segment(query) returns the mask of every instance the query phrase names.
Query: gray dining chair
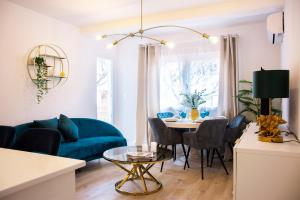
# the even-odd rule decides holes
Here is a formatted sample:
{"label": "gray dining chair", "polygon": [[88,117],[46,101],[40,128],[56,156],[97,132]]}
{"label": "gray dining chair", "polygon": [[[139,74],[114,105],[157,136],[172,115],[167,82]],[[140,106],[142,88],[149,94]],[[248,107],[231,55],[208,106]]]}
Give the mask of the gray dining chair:
{"label": "gray dining chair", "polygon": [[[187,153],[187,161],[191,148],[193,148],[197,149],[201,151],[201,169],[202,179],[204,178],[203,165],[203,156],[204,150],[207,150],[207,157],[209,154],[210,149],[214,152],[216,152],[228,176],[228,172],[223,160],[223,159],[220,154],[219,149],[223,147],[224,145],[224,137],[225,131],[228,121],[227,119],[214,119],[212,120],[207,120],[202,122],[196,131],[189,132],[185,132],[183,135],[183,139],[184,143],[185,144],[189,146]],[[209,161],[209,159],[208,158],[207,161],[207,165]],[[184,168],[187,165],[185,164]]]}
{"label": "gray dining chair", "polygon": [[[175,157],[176,152],[174,149],[174,145],[181,144],[184,154],[186,160],[185,162],[188,167],[189,167],[189,164],[187,160],[187,156],[184,144],[183,143],[182,132],[180,132],[174,129],[168,128],[163,121],[159,118],[150,118],[148,119],[152,132],[154,141],[156,142],[164,148],[168,148],[169,145],[172,145],[173,155]],[[162,173],[164,163],[162,163],[161,167],[161,171]]]}
{"label": "gray dining chair", "polygon": [[233,150],[233,147],[236,140],[241,137],[242,134],[244,129],[246,126],[246,117],[243,115],[237,115],[232,119],[226,128],[224,139],[225,143],[228,144],[229,147],[232,153]]}
{"label": "gray dining chair", "polygon": [[6,126],[0,125],[0,148],[10,148],[14,140],[15,136],[15,128],[10,126]]}
{"label": "gray dining chair", "polygon": [[58,130],[45,128],[31,128],[27,130],[18,138],[13,146],[13,149],[24,151],[39,153],[53,155],[57,155],[59,149],[61,138],[60,133]]}

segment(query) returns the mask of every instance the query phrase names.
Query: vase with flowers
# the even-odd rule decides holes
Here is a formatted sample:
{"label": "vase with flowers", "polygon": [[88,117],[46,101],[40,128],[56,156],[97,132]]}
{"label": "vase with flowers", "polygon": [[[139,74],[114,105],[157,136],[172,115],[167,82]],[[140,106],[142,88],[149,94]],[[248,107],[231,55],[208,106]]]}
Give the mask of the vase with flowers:
{"label": "vase with flowers", "polygon": [[199,118],[199,114],[198,107],[202,104],[206,102],[204,99],[204,96],[205,90],[201,90],[199,93],[196,89],[194,92],[195,93],[183,93],[181,94],[183,97],[182,105],[186,107],[191,109],[190,113],[190,117],[193,121]]}

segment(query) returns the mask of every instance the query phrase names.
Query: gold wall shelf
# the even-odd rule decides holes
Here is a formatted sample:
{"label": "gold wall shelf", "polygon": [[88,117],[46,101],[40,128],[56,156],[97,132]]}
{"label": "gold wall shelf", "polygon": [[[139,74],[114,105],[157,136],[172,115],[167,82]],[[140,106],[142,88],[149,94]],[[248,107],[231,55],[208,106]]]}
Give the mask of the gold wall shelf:
{"label": "gold wall shelf", "polygon": [[[30,52],[27,59],[27,67],[28,73],[30,77],[34,84],[36,84],[37,76],[37,66],[33,60],[37,57],[43,57],[45,61],[46,65],[48,69],[47,80],[47,85],[48,89],[51,89],[56,87],[57,86],[66,82],[68,78],[69,74],[69,61],[65,52],[59,46],[51,44],[42,44],[44,45],[39,45],[33,48]],[[60,76],[60,75],[63,71],[64,76]]]}

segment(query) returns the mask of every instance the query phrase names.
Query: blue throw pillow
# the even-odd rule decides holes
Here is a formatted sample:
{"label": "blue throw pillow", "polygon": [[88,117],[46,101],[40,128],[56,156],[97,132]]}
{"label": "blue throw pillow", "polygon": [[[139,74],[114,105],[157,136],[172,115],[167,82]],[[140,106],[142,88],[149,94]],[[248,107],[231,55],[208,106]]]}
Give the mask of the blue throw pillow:
{"label": "blue throw pillow", "polygon": [[58,128],[61,132],[63,136],[65,141],[77,141],[79,137],[78,130],[78,128],[76,124],[70,119],[66,116],[62,114],[61,113],[58,124]]}
{"label": "blue throw pillow", "polygon": [[34,120],[34,123],[36,127],[41,128],[47,128],[56,129],[57,131],[58,125],[58,119],[56,118],[52,118],[54,119],[42,120]]}

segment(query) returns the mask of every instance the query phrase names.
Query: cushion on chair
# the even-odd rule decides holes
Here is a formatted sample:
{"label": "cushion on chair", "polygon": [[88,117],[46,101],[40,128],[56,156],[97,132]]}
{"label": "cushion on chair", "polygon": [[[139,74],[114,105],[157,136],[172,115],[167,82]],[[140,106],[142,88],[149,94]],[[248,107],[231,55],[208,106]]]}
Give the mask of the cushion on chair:
{"label": "cushion on chair", "polygon": [[45,128],[56,129],[57,131],[58,125],[58,119],[56,118],[52,118],[54,119],[40,120],[34,120],[34,125],[38,128]]}
{"label": "cushion on chair", "polygon": [[77,142],[75,142],[61,143],[58,155],[60,156],[79,159],[85,159],[88,157],[90,157],[98,155],[102,156],[103,152],[106,150],[116,147],[122,146],[126,146],[126,139],[122,137],[114,136],[105,136],[101,137],[94,137],[78,139]]}
{"label": "cushion on chair", "polygon": [[78,130],[78,128],[76,124],[70,119],[66,116],[62,114],[61,113],[58,124],[58,128],[61,132],[63,136],[65,141],[77,141],[79,137]]}
{"label": "cushion on chair", "polygon": [[174,113],[170,112],[159,112],[158,114],[157,112],[157,117],[161,119],[174,117]]}

